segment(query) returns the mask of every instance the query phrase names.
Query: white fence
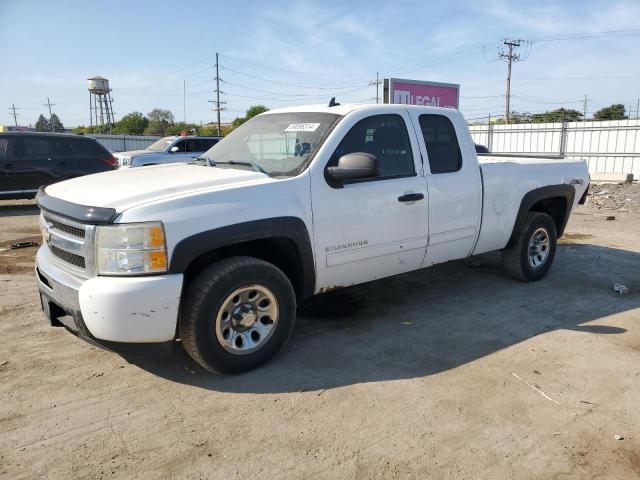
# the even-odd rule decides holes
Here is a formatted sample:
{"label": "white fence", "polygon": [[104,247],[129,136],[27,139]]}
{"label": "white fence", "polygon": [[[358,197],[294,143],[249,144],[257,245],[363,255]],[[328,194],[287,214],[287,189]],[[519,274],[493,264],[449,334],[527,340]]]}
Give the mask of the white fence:
{"label": "white fence", "polygon": [[590,173],[633,173],[635,178],[640,178],[640,119],[632,120],[571,122],[563,123],[536,123],[501,125],[473,125],[469,127],[475,143],[487,146],[492,153],[509,153],[527,155],[549,155],[567,158],[583,158],[588,162]]}
{"label": "white fence", "polygon": [[[640,178],[640,119],[632,120],[571,122],[563,123],[535,123],[500,125],[471,125],[469,129],[475,143],[487,146],[492,153],[508,153],[526,155],[544,155],[568,158],[584,158],[588,163],[590,173],[633,173],[635,178]],[[93,134],[88,136],[96,139],[104,146],[114,152],[143,149],[160,138],[159,136],[144,136]]]}
{"label": "white fence", "polygon": [[162,137],[158,136],[145,136],[123,135],[95,134],[86,135],[95,139],[106,148],[113,152],[117,152],[143,149]]}

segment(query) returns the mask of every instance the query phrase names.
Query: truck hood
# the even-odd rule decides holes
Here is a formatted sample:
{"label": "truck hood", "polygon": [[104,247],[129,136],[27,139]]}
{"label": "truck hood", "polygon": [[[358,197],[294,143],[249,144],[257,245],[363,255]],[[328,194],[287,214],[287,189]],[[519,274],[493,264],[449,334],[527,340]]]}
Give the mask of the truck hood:
{"label": "truck hood", "polygon": [[161,165],[110,171],[76,178],[51,185],[46,188],[46,193],[51,196],[74,203],[89,206],[114,208],[119,212],[140,204],[202,190],[208,191],[236,187],[247,184],[255,184],[276,181],[264,174],[249,170],[230,168],[212,167],[190,164],[167,164]]}
{"label": "truck hood", "polygon": [[113,153],[116,158],[123,157],[129,157],[145,155],[149,155],[155,153],[164,153],[162,152],[155,152],[151,150],[146,150],[142,150],[126,151]]}

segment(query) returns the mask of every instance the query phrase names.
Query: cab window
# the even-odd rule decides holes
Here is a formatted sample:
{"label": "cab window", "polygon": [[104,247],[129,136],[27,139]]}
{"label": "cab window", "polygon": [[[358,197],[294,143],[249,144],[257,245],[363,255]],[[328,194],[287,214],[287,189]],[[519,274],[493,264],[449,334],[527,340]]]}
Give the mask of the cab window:
{"label": "cab window", "polygon": [[430,168],[432,174],[448,173],[460,170],[462,163],[462,158],[456,134],[454,127],[449,118],[443,115],[426,114],[419,117],[419,121],[427,151]]}
{"label": "cab window", "polygon": [[179,148],[177,149],[179,150],[173,152],[185,152],[186,145],[186,141],[184,140],[180,140],[173,145],[170,150],[171,150],[175,147]]}
{"label": "cab window", "polygon": [[362,152],[375,155],[379,165],[380,175],[373,180],[411,176],[415,175],[414,161],[408,132],[403,118],[396,114],[384,114],[371,116],[359,121],[351,129],[345,136],[333,154],[327,166],[336,166],[340,157],[350,153]]}
{"label": "cab window", "polygon": [[23,156],[42,156],[51,154],[51,142],[49,138],[39,137],[25,137],[23,140]]}

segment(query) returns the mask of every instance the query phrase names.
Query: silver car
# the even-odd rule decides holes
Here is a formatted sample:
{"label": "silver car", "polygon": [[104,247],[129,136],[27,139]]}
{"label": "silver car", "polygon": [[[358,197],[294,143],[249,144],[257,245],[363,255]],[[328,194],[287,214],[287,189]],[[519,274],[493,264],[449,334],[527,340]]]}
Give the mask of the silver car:
{"label": "silver car", "polygon": [[114,154],[118,161],[120,168],[127,168],[168,163],[185,162],[191,161],[194,157],[198,157],[215,145],[223,137],[179,136],[168,136],[158,140],[143,150],[119,152]]}

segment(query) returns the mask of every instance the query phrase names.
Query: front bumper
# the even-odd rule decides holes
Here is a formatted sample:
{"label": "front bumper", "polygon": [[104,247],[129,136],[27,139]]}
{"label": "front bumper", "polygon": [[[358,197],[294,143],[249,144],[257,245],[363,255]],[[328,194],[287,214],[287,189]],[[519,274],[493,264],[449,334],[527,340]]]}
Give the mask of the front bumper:
{"label": "front bumper", "polygon": [[71,274],[61,268],[52,260],[47,246],[43,245],[38,251],[36,258],[36,274],[43,310],[47,318],[52,325],[62,324],[75,333],[94,341],[133,343],[154,343],[172,341],[175,337],[183,278],[183,274],[174,274],[133,277],[98,277],[84,279]]}

